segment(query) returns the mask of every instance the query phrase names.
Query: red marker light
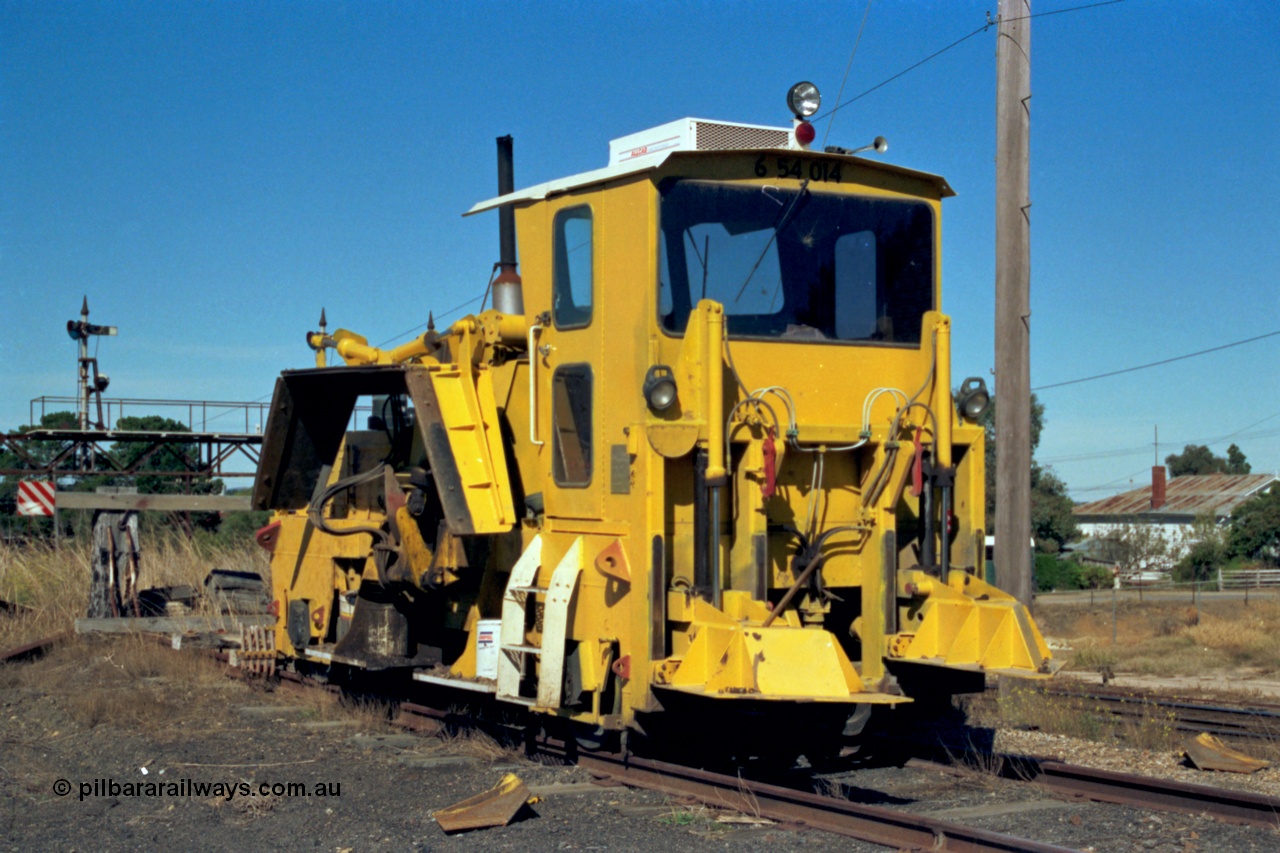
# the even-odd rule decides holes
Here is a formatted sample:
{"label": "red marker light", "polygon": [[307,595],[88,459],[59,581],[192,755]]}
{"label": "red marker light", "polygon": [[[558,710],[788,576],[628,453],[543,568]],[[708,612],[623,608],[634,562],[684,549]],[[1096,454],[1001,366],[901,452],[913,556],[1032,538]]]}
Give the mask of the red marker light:
{"label": "red marker light", "polygon": [[797,142],[803,145],[808,145],[812,143],[816,137],[816,130],[810,122],[804,121],[797,124],[795,128],[795,135]]}

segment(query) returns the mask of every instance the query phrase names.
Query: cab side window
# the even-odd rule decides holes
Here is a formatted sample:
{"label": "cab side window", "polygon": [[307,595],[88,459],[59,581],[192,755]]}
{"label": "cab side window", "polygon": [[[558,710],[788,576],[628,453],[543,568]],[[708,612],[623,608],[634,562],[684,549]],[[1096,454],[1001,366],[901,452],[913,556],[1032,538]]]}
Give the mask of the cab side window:
{"label": "cab side window", "polygon": [[553,457],[553,477],[557,485],[572,487],[588,486],[592,477],[592,375],[590,367],[584,363],[557,367],[552,379]]}
{"label": "cab side window", "polygon": [[560,210],[555,216],[554,230],[553,315],[555,327],[559,329],[583,328],[590,324],[592,315],[593,277],[592,213],[590,207],[586,205]]}

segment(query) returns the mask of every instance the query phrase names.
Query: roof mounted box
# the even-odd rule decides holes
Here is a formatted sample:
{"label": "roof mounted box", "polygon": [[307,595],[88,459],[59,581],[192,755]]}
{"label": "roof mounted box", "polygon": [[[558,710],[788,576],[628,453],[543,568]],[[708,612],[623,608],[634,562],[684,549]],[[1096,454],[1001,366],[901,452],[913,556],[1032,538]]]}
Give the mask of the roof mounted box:
{"label": "roof mounted box", "polygon": [[721,122],[695,118],[684,118],[610,141],[609,166],[629,163],[676,150],[728,150],[790,147],[792,131],[788,128],[782,128]]}

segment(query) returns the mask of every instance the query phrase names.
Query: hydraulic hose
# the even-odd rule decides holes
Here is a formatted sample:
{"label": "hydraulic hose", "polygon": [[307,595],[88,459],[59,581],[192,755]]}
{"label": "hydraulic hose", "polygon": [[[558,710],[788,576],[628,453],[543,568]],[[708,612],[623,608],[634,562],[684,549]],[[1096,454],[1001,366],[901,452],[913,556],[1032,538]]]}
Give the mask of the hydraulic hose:
{"label": "hydraulic hose", "polygon": [[387,530],[382,527],[373,527],[365,526],[336,528],[329,525],[323,514],[324,506],[338,493],[349,488],[367,483],[384,477],[384,473],[388,466],[382,463],[369,471],[339,480],[312,499],[307,509],[308,519],[319,531],[335,536],[345,536],[366,533],[373,537],[375,548],[389,538]]}
{"label": "hydraulic hose", "polygon": [[[784,611],[794,597],[820,567],[825,560],[821,553],[822,548],[828,539],[839,532],[866,530],[864,526],[843,525],[825,531],[810,544],[802,545],[802,550],[797,556],[798,560],[807,562],[800,574],[762,624],[762,627],[769,627],[780,613]],[[797,533],[803,544],[804,542],[803,534]]]}

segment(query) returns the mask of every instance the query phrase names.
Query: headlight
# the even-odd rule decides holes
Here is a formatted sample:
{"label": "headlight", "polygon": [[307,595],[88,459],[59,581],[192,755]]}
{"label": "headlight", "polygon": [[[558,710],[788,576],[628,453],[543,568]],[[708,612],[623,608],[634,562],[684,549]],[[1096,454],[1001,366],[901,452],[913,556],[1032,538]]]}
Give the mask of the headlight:
{"label": "headlight", "polygon": [[964,380],[957,396],[956,403],[961,416],[972,421],[977,421],[986,410],[990,402],[990,396],[982,378],[978,377],[971,377]]}
{"label": "headlight", "polygon": [[663,411],[670,407],[677,399],[677,387],[672,370],[664,365],[653,365],[648,369],[643,386],[643,392],[647,405],[655,411]]}
{"label": "headlight", "polygon": [[821,100],[819,91],[815,84],[807,81],[803,81],[792,86],[787,97],[787,103],[789,108],[797,118],[807,118],[817,112],[820,106]]}

